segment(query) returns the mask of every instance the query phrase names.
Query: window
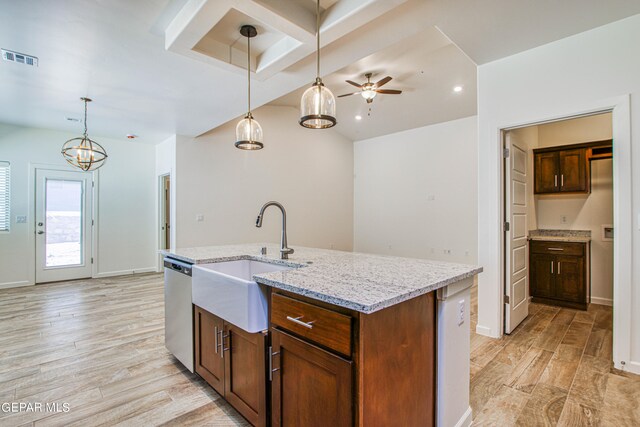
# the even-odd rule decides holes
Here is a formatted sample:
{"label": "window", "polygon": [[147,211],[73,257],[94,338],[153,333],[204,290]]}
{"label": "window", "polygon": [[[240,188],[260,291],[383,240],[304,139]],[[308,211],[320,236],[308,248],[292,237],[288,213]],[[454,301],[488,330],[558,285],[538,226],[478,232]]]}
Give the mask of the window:
{"label": "window", "polygon": [[0,161],[0,232],[5,232],[9,231],[10,217],[10,163]]}

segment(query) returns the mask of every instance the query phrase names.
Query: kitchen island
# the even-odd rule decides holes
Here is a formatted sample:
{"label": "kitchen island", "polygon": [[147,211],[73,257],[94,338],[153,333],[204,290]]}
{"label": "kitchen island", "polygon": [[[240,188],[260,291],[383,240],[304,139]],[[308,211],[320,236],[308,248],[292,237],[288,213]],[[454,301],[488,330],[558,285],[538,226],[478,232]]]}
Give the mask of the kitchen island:
{"label": "kitchen island", "polygon": [[[162,252],[168,258],[199,265],[240,260],[253,260],[288,266],[292,269],[254,274],[253,279],[263,287],[269,307],[269,328],[259,336],[248,334],[210,315],[196,306],[196,373],[200,365],[205,377],[211,374],[210,384],[220,382],[217,388],[233,404],[236,399],[241,407],[251,400],[256,401],[248,416],[239,409],[254,425],[282,425],[331,423],[336,425],[385,426],[470,425],[471,419],[469,400],[469,292],[474,276],[482,271],[481,267],[436,261],[307,248],[299,248],[286,260],[281,260],[277,245],[244,244],[238,245],[177,249]],[[230,380],[214,373],[215,369],[223,370],[224,351],[229,350],[226,365],[237,350],[233,346],[240,341],[252,343],[252,357],[266,381],[241,379],[236,382],[267,390],[242,399],[232,389]],[[209,364],[210,354],[202,349],[209,342],[198,338],[206,324],[215,329],[215,353],[221,356]],[[267,356],[261,360],[259,348],[267,349]],[[235,332],[240,338],[224,340]],[[227,377],[233,373],[227,365]]]}

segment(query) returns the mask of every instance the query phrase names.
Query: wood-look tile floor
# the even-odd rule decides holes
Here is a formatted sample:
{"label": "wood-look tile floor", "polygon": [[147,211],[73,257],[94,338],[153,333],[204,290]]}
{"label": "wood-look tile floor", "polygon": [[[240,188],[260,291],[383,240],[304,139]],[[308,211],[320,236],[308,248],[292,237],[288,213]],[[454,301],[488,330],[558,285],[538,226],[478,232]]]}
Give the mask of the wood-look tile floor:
{"label": "wood-look tile floor", "polygon": [[250,425],[197,376],[187,371],[164,348],[164,308],[163,275],[151,274],[115,278],[74,281],[20,288],[0,290],[0,403],[17,402],[69,404],[69,412],[26,411],[15,413],[5,412],[0,405],[0,426],[93,426],[106,425],[139,426],[171,425],[178,426],[246,426]]}
{"label": "wood-look tile floor", "polygon": [[471,359],[470,398],[475,426],[640,426],[640,376],[616,370],[612,366],[612,307],[592,304],[586,312],[531,303],[528,317],[512,334],[499,339],[492,339],[475,333],[477,318],[477,287],[473,286],[471,302]]}
{"label": "wood-look tile floor", "polygon": [[[151,274],[105,279],[95,279],[0,290],[0,402],[69,403],[69,412],[54,413],[43,411],[4,412],[0,406],[0,426],[88,426],[111,425],[134,426],[249,426],[246,421],[197,376],[186,371],[164,348],[163,275]],[[640,377],[612,370],[610,366],[612,342],[612,312],[610,308],[594,305],[586,312],[532,305],[530,317],[511,335],[497,341],[471,332],[471,399],[475,425],[541,425],[601,425],[640,426]],[[473,332],[477,319],[477,290],[473,290],[471,311]]]}

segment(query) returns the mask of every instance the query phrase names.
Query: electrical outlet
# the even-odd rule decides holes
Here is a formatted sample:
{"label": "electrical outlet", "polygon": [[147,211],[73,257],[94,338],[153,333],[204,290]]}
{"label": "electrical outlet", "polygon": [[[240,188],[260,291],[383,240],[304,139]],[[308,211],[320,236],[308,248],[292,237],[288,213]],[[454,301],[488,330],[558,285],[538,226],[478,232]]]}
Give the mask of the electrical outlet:
{"label": "electrical outlet", "polygon": [[444,248],[443,253],[449,255],[451,254],[451,250],[449,249],[445,249]]}
{"label": "electrical outlet", "polygon": [[428,195],[427,198],[428,201],[434,201],[435,199],[435,195],[431,194],[432,195]]}
{"label": "electrical outlet", "polygon": [[465,300],[460,300],[458,303],[458,309],[457,322],[458,326],[462,325],[464,323],[465,313]]}
{"label": "electrical outlet", "polygon": [[567,217],[566,215],[562,215],[560,219],[561,219],[561,223],[564,224],[568,223],[567,222]]}
{"label": "electrical outlet", "polygon": [[203,214],[200,214],[196,215],[196,221],[199,222],[203,222],[204,220],[204,216]]}

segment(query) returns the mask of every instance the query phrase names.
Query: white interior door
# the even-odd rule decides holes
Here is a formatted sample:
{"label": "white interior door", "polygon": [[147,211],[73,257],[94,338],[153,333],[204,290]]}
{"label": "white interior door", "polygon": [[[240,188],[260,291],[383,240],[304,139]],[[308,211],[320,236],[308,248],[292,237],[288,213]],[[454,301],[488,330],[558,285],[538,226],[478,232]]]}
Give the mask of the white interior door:
{"label": "white interior door", "polygon": [[91,242],[92,210],[92,173],[82,172],[36,169],[35,227],[36,237],[36,283],[86,278],[92,276]]}
{"label": "white interior door", "polygon": [[529,300],[528,254],[527,235],[528,220],[527,215],[528,205],[527,170],[528,166],[527,151],[512,142],[508,132],[505,137],[505,148],[508,148],[509,155],[505,160],[505,217],[509,223],[509,230],[505,232],[505,296],[505,333],[509,334],[527,317]]}

